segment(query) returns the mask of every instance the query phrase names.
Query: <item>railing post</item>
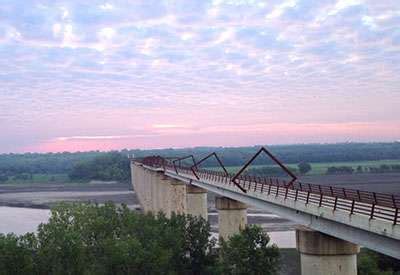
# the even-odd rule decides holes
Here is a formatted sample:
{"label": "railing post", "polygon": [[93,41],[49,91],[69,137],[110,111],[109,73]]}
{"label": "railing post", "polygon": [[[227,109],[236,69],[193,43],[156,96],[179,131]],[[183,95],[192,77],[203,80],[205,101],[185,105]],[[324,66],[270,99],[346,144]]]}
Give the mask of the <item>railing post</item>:
{"label": "railing post", "polygon": [[320,193],[319,207],[323,206],[322,205],[323,195],[324,194]]}
{"label": "railing post", "polygon": [[399,214],[399,210],[396,204],[396,200],[394,195],[392,195],[393,206],[395,209],[393,224],[395,225],[397,224],[398,214]]}
{"label": "railing post", "polygon": [[352,215],[354,211],[355,201],[356,200],[352,200],[351,211],[350,210],[350,215]]}
{"label": "railing post", "polygon": [[370,217],[370,219],[373,219],[374,216],[375,206],[377,203],[376,193],[374,192],[373,191],[374,203],[372,205]]}
{"label": "railing post", "polygon": [[287,186],[286,188],[284,200],[285,199],[286,201],[287,197],[289,188]]}
{"label": "railing post", "polygon": [[307,204],[309,203],[310,191],[307,191],[306,205]]}
{"label": "railing post", "polygon": [[296,189],[295,197],[295,201],[297,201],[298,193],[298,189]]}
{"label": "railing post", "polygon": [[338,199],[338,197],[335,197],[334,207],[333,211],[336,211]]}
{"label": "railing post", "polygon": [[273,185],[269,185],[268,194],[269,196],[271,191],[271,186]]}
{"label": "railing post", "polygon": [[372,204],[371,212],[370,217],[370,219],[373,219],[375,207],[375,204]]}
{"label": "railing post", "polygon": [[279,186],[278,184],[276,191],[276,197],[278,197],[279,190]]}

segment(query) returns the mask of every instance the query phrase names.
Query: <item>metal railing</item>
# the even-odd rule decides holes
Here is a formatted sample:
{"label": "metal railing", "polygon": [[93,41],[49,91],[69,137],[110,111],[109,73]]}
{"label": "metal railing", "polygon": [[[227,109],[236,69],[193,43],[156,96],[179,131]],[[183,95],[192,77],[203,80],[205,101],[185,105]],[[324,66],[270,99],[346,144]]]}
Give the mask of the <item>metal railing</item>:
{"label": "metal railing", "polygon": [[[243,175],[239,173],[234,175],[227,172],[219,158],[213,153],[208,156],[215,155],[219,163],[223,168],[223,172],[204,169],[200,169],[195,161],[193,166],[188,166],[176,165],[176,161],[166,159],[159,156],[155,156],[144,158],[138,161],[145,165],[157,168],[161,168],[165,171],[179,175],[184,175],[195,180],[204,180],[216,185],[232,185],[244,192],[257,192],[296,201],[301,201],[307,204],[311,204],[330,208],[334,211],[338,210],[347,211],[350,215],[359,214],[367,216],[371,219],[377,219],[389,221],[396,225],[399,223],[400,196],[339,187],[307,183],[303,183],[297,180],[287,182],[279,178]],[[239,171],[244,171],[244,168]]]}

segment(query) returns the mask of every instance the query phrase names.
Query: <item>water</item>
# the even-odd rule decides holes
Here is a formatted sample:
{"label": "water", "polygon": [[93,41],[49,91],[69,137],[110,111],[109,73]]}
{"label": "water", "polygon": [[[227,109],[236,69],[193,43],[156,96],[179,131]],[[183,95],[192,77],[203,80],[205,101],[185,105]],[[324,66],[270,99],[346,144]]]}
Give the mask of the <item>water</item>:
{"label": "water", "polygon": [[[296,248],[296,246],[295,231],[278,231],[274,232],[267,232],[270,237],[270,244],[275,244],[280,248]],[[219,235],[218,233],[211,233],[212,237],[218,239]]]}
{"label": "water", "polygon": [[[37,230],[37,226],[41,223],[47,222],[50,216],[50,210],[44,209],[18,208],[19,207],[0,207],[0,233],[8,233],[23,234],[29,232],[34,232]],[[271,243],[275,243],[281,248],[296,248],[295,231],[277,231],[275,232],[270,232],[268,233],[271,239]],[[212,233],[213,237],[219,238],[217,233]],[[261,214],[250,214],[255,215],[265,216],[266,214],[259,213]]]}
{"label": "water", "polygon": [[0,207],[0,233],[7,233],[24,234],[28,232],[35,232],[37,229],[37,227],[40,223],[47,222],[50,216],[50,210],[44,209],[18,208],[19,207]]}

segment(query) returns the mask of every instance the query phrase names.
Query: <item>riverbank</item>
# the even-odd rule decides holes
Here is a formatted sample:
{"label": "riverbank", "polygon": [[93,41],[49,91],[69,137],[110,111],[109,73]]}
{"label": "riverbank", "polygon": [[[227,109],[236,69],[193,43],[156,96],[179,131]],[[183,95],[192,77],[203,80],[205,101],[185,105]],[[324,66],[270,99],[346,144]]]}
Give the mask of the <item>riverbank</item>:
{"label": "riverbank", "polygon": [[138,202],[130,184],[116,183],[79,183],[57,184],[0,184],[0,206],[20,207],[42,209],[49,209],[56,204],[62,202],[81,202],[104,203],[108,201],[111,201],[118,204],[126,204],[132,207],[139,207],[139,202]]}

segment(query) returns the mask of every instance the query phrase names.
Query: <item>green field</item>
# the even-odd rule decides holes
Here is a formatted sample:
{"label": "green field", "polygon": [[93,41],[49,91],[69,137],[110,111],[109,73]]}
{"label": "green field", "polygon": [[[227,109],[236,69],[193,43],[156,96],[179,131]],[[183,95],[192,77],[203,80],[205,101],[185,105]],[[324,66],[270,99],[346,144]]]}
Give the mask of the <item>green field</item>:
{"label": "green field", "polygon": [[[310,163],[313,169],[306,175],[321,175],[325,174],[328,168],[333,166],[337,167],[342,166],[352,167],[355,170],[358,166],[362,166],[363,168],[368,167],[374,167],[376,168],[382,165],[400,165],[400,160],[380,160],[376,161],[364,161],[342,162],[332,162]],[[242,166],[230,166],[226,168],[230,174],[238,171]],[[278,165],[252,165],[248,168],[276,167]],[[290,168],[297,168],[297,164],[286,164]],[[213,167],[212,170],[222,170],[218,167]]]}
{"label": "green field", "polygon": [[6,182],[3,183],[10,184],[31,183],[65,183],[70,181],[70,180],[67,174],[34,174],[33,173],[32,178],[26,179],[19,179],[14,177],[10,177]]}

